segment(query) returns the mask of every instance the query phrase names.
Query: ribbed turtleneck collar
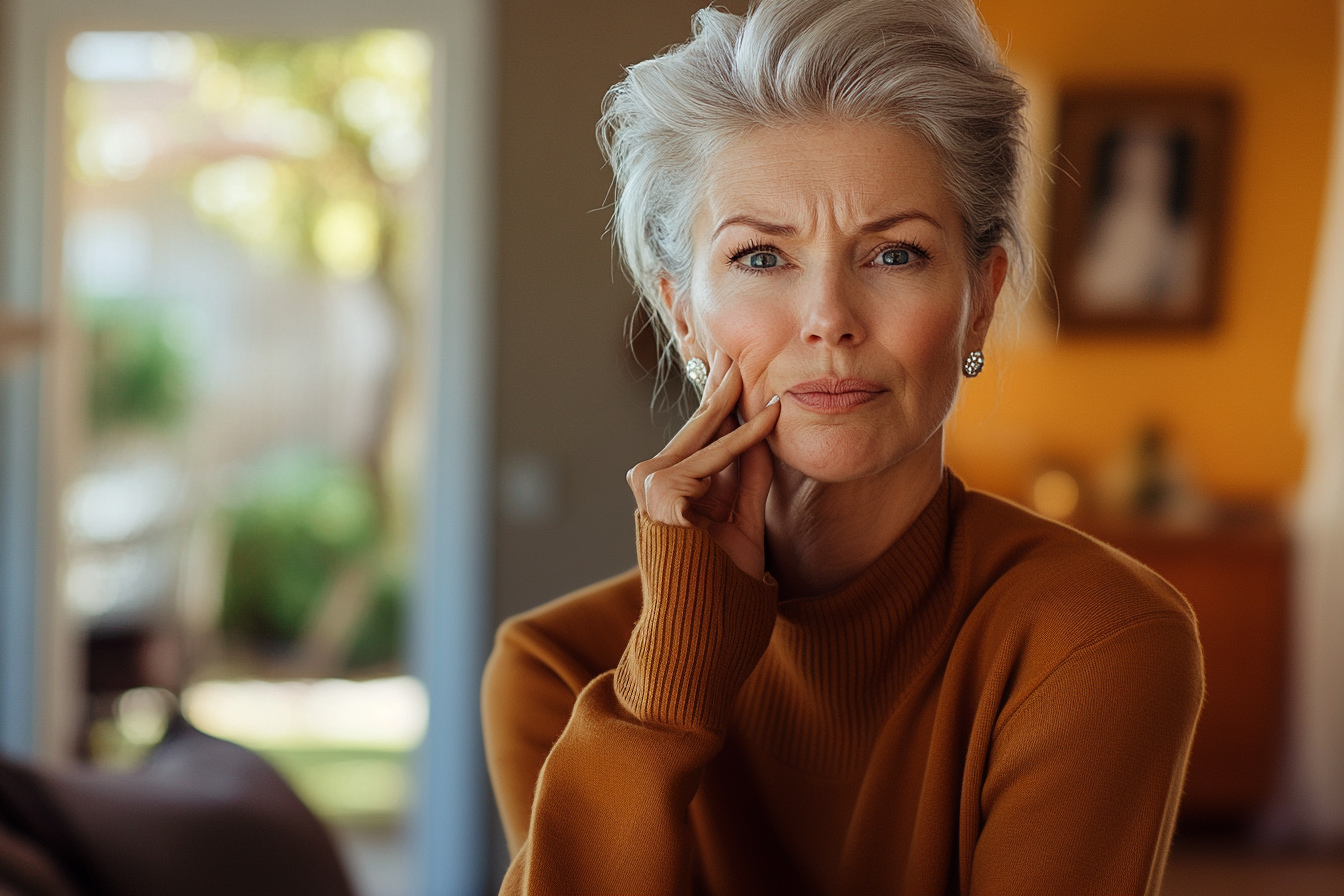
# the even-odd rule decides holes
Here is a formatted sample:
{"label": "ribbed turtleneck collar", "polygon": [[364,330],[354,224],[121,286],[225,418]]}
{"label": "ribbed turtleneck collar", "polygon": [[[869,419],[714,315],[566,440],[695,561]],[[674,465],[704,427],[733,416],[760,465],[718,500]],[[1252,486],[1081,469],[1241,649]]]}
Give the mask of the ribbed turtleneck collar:
{"label": "ribbed turtleneck collar", "polygon": [[912,524],[881,557],[849,584],[825,594],[780,602],[772,643],[745,688],[739,707],[748,708],[740,722],[743,732],[784,762],[822,774],[842,774],[860,765],[882,720],[940,643],[956,607],[947,566],[951,525],[965,491],[960,481],[945,469],[941,487]]}
{"label": "ribbed turtleneck collar", "polygon": [[964,487],[958,478],[945,468],[939,489],[912,523],[878,559],[849,583],[824,594],[781,601],[781,611],[789,615],[819,611],[831,614],[842,612],[852,604],[867,605],[873,598],[913,605],[924,596],[945,565],[949,527],[954,510],[964,494]]}

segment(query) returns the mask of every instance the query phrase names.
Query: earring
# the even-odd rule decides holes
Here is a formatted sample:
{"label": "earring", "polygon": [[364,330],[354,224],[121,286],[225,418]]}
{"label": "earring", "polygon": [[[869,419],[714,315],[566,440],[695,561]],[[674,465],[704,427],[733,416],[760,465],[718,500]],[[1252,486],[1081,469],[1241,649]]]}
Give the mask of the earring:
{"label": "earring", "polygon": [[696,356],[685,362],[685,372],[687,377],[698,392],[703,392],[708,380],[709,370],[706,362]]}
{"label": "earring", "polygon": [[965,360],[962,368],[965,378],[973,378],[979,375],[984,366],[984,355],[978,350],[970,353]]}

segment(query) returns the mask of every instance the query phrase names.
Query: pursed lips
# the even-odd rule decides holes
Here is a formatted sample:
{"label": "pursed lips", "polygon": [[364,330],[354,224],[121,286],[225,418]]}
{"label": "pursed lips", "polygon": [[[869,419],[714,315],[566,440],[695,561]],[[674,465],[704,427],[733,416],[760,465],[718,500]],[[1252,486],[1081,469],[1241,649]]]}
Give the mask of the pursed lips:
{"label": "pursed lips", "polygon": [[796,384],[787,391],[788,396],[807,409],[821,413],[841,413],[875,400],[888,390],[879,383],[864,379],[826,377]]}

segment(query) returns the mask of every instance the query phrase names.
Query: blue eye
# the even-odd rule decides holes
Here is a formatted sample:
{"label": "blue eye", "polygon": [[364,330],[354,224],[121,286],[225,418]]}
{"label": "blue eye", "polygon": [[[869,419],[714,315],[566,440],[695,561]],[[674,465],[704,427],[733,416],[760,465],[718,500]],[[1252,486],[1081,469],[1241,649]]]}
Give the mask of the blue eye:
{"label": "blue eye", "polygon": [[879,256],[878,260],[880,264],[890,266],[897,266],[909,264],[911,260],[911,254],[908,249],[894,248],[883,251]]}
{"label": "blue eye", "polygon": [[750,254],[747,258],[747,265],[752,268],[760,269],[777,267],[780,260],[778,255],[772,252],[758,251]]}

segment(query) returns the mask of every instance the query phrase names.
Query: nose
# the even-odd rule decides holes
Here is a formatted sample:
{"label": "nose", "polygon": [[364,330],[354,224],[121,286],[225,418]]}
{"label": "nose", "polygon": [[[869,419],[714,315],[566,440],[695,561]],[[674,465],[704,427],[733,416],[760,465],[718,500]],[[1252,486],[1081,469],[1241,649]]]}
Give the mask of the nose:
{"label": "nose", "polygon": [[859,345],[867,336],[858,311],[860,284],[841,265],[816,271],[815,281],[807,285],[805,292],[805,306],[801,336],[807,345],[835,347]]}

